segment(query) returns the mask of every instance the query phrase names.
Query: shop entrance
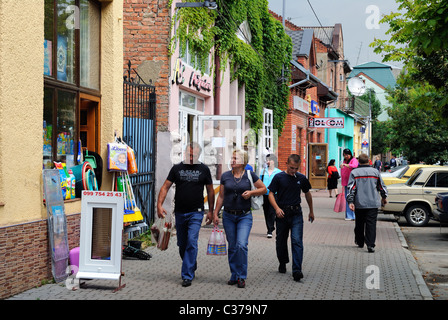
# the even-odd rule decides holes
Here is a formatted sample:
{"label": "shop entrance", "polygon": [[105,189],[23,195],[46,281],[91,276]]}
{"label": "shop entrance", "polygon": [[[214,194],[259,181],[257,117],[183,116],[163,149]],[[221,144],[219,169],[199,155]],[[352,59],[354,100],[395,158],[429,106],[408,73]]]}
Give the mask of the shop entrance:
{"label": "shop entrance", "polygon": [[327,176],[326,171],[328,156],[328,144],[324,143],[309,143],[309,150],[308,158],[309,162],[308,164],[309,172],[309,180],[311,184],[314,189],[326,189],[327,185]]}
{"label": "shop entrance", "polygon": [[83,150],[84,151],[86,150],[98,153],[99,148],[100,150],[99,141],[99,131],[100,99],[101,98],[84,94],[80,94],[80,113],[79,117],[80,121],[80,128],[79,132]]}

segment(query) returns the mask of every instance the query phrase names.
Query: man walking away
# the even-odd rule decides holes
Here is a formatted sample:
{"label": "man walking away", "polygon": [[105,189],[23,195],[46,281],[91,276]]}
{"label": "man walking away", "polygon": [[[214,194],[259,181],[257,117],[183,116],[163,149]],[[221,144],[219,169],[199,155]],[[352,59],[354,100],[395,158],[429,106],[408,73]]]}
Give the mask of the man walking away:
{"label": "man walking away", "polygon": [[[376,236],[376,224],[378,212],[380,205],[384,206],[387,202],[387,190],[382,179],[379,171],[369,165],[369,157],[365,154],[359,155],[359,167],[351,171],[348,184],[348,191],[347,202],[349,203],[350,209],[355,211],[355,242],[361,249],[366,243],[368,252],[374,252]],[[380,202],[379,193],[381,197]]]}
{"label": "man walking away", "polygon": [[160,191],[157,204],[157,212],[159,218],[164,218],[167,213],[163,207],[163,203],[169,190],[173,183],[176,183],[175,200],[175,209],[174,207],[176,221],[177,243],[179,247],[179,253],[182,259],[182,265],[181,274],[183,281],[182,286],[186,287],[190,286],[193,279],[196,268],[196,264],[198,249],[198,237],[204,214],[204,186],[206,186],[209,209],[206,223],[209,224],[213,221],[214,199],[214,192],[212,179],[210,171],[208,167],[198,161],[199,156],[201,152],[201,148],[198,144],[193,142],[186,146],[186,155],[184,161],[172,167],[165,182]]}
{"label": "man walking away", "polygon": [[268,198],[275,211],[276,215],[277,234],[276,235],[276,249],[279,262],[279,273],[286,273],[286,265],[289,261],[287,242],[290,230],[291,232],[292,270],[294,280],[299,282],[303,275],[302,271],[303,251],[303,218],[301,204],[301,191],[303,191],[309,208],[308,220],[313,223],[314,217],[313,204],[310,190],[311,186],[308,179],[302,174],[297,172],[300,164],[300,156],[292,153],[288,158],[286,171],[276,174],[269,186],[269,193]]}

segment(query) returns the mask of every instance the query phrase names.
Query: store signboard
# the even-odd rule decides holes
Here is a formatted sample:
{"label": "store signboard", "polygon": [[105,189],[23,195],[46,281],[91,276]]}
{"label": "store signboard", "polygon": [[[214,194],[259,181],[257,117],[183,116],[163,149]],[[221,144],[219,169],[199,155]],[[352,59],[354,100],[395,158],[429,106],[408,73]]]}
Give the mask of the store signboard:
{"label": "store signboard", "polygon": [[312,118],[312,117],[308,119],[308,127],[311,128],[344,128],[344,118],[342,117],[336,118]]}
{"label": "store signboard", "polygon": [[304,99],[303,99],[298,96],[293,96],[293,103],[294,109],[308,114],[309,112],[310,107],[310,103]]}

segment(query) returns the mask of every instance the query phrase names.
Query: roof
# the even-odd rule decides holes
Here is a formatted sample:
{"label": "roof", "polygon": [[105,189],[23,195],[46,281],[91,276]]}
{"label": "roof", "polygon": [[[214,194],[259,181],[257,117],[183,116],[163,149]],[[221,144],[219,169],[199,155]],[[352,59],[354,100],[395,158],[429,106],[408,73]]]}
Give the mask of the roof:
{"label": "roof", "polygon": [[394,75],[393,75],[391,66],[384,64],[376,62],[369,62],[353,67],[352,71],[349,76],[349,78],[354,77],[361,73],[365,74],[370,78],[378,83],[385,88],[392,88],[396,86],[396,81]]}
{"label": "roof", "polygon": [[310,52],[312,43],[313,35],[313,31],[312,29],[308,29],[306,30],[300,30],[294,31],[290,30],[286,30],[286,32],[291,38],[293,46],[292,53],[294,58],[300,56],[308,56]]}
{"label": "roof", "polygon": [[300,27],[306,30],[310,30],[310,29],[314,31],[314,36],[320,40],[326,45],[328,46],[332,46],[333,44],[333,35],[335,27],[333,26],[331,27]]}

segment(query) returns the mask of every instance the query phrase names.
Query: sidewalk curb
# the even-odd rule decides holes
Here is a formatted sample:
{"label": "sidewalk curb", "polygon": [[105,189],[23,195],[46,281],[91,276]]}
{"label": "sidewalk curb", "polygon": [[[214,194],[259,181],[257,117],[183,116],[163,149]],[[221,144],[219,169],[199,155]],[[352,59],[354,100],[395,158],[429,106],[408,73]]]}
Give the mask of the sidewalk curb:
{"label": "sidewalk curb", "polygon": [[396,231],[404,252],[405,252],[409,266],[417,283],[420,292],[424,300],[434,300],[432,295],[424,279],[416,261],[410,250],[407,242],[397,222],[393,222]]}

